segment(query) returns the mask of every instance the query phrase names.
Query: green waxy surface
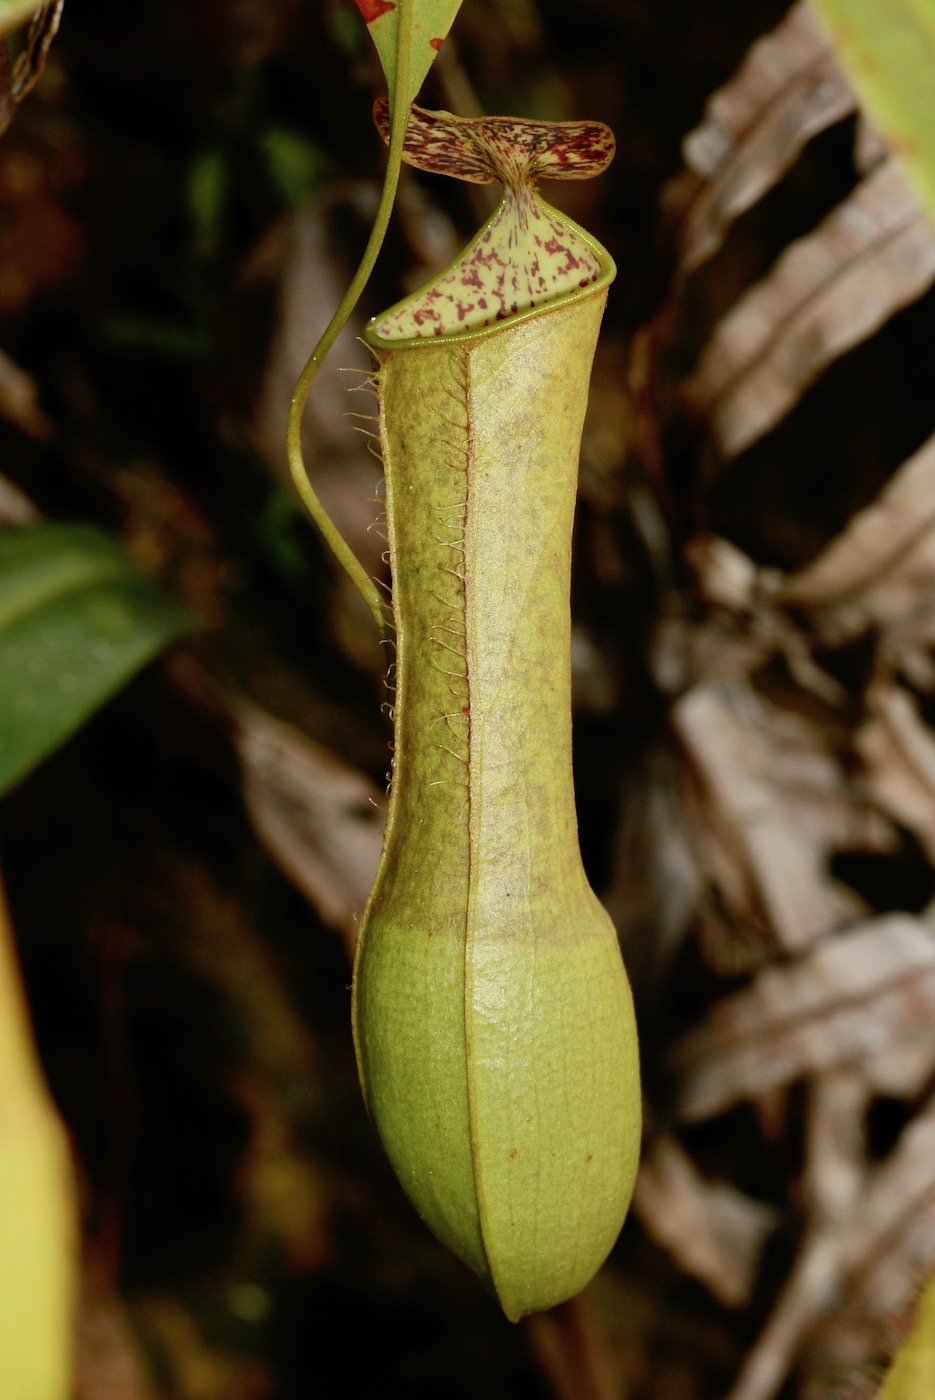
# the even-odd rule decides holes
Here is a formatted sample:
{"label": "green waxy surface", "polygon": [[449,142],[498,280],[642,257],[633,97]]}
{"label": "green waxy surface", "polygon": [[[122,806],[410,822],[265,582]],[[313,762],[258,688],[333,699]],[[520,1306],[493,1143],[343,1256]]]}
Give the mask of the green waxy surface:
{"label": "green waxy surface", "polygon": [[590,239],[601,273],[593,286],[475,333],[401,343],[368,337],[377,350],[397,639],[395,760],[390,812],[380,871],[361,928],[354,987],[355,1041],[368,1106],[404,1188],[432,1229],[493,1289],[511,1318],[551,1306],[581,1290],[605,1258],[623,1222],[635,1176],[641,1131],[636,1032],[630,995],[612,924],[588,885],[579,853],[571,767],[569,574],[578,455],[590,367],[613,264]]}

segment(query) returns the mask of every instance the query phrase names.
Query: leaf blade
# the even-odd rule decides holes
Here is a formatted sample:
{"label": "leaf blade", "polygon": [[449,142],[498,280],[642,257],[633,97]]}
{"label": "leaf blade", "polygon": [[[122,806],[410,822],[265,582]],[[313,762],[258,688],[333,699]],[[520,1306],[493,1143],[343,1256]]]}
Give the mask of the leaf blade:
{"label": "leaf blade", "polygon": [[886,141],[903,162],[909,177],[931,217],[935,218],[935,0],[890,0],[883,6],[876,0],[815,0],[815,7],[827,27],[838,56],[863,105]]}
{"label": "leaf blade", "polygon": [[10,34],[26,22],[43,7],[45,0],[0,0],[0,36]]}
{"label": "leaf blade", "polygon": [[[407,105],[414,100],[451,27],[463,0],[410,0],[412,11],[412,41],[409,68],[402,81]],[[397,38],[400,19],[400,5],[389,0],[354,0],[367,25],[376,48],[386,77],[391,109],[396,88]]]}
{"label": "leaf blade", "polygon": [[42,524],[6,533],[0,540],[0,795],[8,790],[68,738],[155,655],[192,625],[186,613],[147,584],[120,548],[104,534],[81,526]]}
{"label": "leaf blade", "polygon": [[921,1297],[915,1322],[885,1378],[877,1400],[922,1400],[931,1395],[935,1386],[935,1278],[929,1280]]}

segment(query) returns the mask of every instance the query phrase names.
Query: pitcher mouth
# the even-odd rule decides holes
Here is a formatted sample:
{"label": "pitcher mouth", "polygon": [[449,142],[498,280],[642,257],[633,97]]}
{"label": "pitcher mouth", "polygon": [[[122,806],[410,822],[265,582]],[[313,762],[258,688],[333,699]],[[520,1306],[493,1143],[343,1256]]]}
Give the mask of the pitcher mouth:
{"label": "pitcher mouth", "polygon": [[[460,256],[432,280],[372,321],[365,337],[370,344],[383,346],[447,339],[493,331],[519,317],[534,314],[608,284],[615,274],[613,259],[595,239],[540,197],[534,187],[539,176],[566,179],[587,177],[603,170],[613,156],[614,144],[609,128],[594,122],[551,123],[505,118],[466,119],[413,107],[403,159],[419,168],[477,183],[501,182],[505,194],[496,211]],[[375,106],[375,120],[385,138],[389,133],[389,114],[384,100]]]}
{"label": "pitcher mouth", "polygon": [[[501,331],[517,322],[593,294],[609,286],[617,271],[608,251],[570,220],[533,193],[528,201],[535,214],[528,217],[526,238],[533,250],[528,262],[509,257],[516,216],[514,200],[507,194],[495,213],[462,255],[438,276],[371,321],[364,334],[367,344],[384,349],[436,344]],[[540,240],[550,243],[558,269],[551,268],[537,247]]]}

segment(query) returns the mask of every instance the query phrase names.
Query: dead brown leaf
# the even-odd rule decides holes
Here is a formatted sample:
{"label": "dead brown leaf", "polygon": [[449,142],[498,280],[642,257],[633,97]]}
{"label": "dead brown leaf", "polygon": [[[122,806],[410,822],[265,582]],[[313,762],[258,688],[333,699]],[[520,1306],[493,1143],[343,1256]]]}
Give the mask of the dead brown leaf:
{"label": "dead brown leaf", "polygon": [[620,792],[620,815],[615,841],[614,877],[600,896],[623,941],[628,970],[634,982],[663,977],[696,914],[702,881],[679,793],[677,763],[669,749],[650,749],[639,764],[633,764],[627,771]]}
{"label": "dead brown leaf", "polygon": [[187,698],[213,713],[229,736],[241,766],[243,799],[260,842],[283,871],[303,893],[326,924],[341,931],[352,950],[357,926],[372,884],[382,846],[385,794],[364,776],[298,731],[215,681],[201,666],[188,657],[172,662],[172,676]]}
{"label": "dead brown leaf", "polygon": [[935,864],[935,735],[922,718],[912,695],[899,685],[881,679],[872,686],[867,697],[869,717],[856,736],[856,743],[866,766],[870,791],[876,801],[897,821],[914,833],[931,861]]}
{"label": "dead brown leaf", "polygon": [[[765,1140],[785,1144],[804,1122],[804,1163],[787,1181],[784,1221],[800,1223],[796,1262],[775,1286],[775,1302],[763,1332],[736,1373],[729,1400],[768,1400],[778,1392],[829,1400],[833,1377],[862,1377],[869,1361],[892,1348],[894,1326],[935,1264],[935,1178],[931,1104],[914,1109],[935,1081],[935,909],[870,916],[857,894],[831,877],[832,859],[840,851],[906,853],[908,830],[935,867],[935,738],[927,707],[935,688],[935,447],[934,437],[899,468],[879,495],[807,566],[791,574],[762,567],[727,540],[700,533],[683,548],[691,582],[670,587],[652,658],[657,684],[673,698],[672,723],[686,760],[682,813],[702,888],[697,924],[704,958],[722,970],[754,972],[745,989],[723,998],[674,1053],[683,1121],[699,1122],[748,1101]],[[660,392],[645,395],[644,415],[665,418],[666,337],[673,336],[673,364],[694,352],[685,314],[712,298],[721,317],[679,393],[692,430],[704,428],[720,460],[734,459],[779,424],[826,369],[930,289],[935,279],[935,235],[886,147],[862,114],[810,9],[800,2],[749,53],[738,72],[708,103],[703,124],[684,142],[685,173],[666,192],[680,255],[670,300],[644,333],[644,360],[659,371]],[[851,193],[805,236],[786,248],[763,278],[734,301],[755,220],[724,251],[723,278],[685,279],[722,247],[735,220],[781,180],[816,133],[855,115]],[[650,1233],[670,1251],[680,1271],[701,1279],[725,1302],[717,1221],[705,1183],[673,1142],[662,1137],[647,1155],[634,1203]],[[704,444],[695,447],[696,531],[721,510],[740,540],[751,505],[729,477],[716,501],[705,497],[712,461]],[[684,478],[662,466],[665,423],[655,436],[643,424],[634,442],[647,471],[678,492]],[[903,1101],[907,1127],[880,1166],[880,1096]],[[767,500],[773,490],[782,463],[767,465]],[[879,901],[873,866],[867,872],[868,898]]]}
{"label": "dead brown leaf", "polygon": [[892,635],[884,643],[892,663],[898,663],[901,653],[914,645],[926,651],[929,640],[924,624],[926,598],[935,583],[935,436],[902,465],[874,502],[854,516],[843,532],[807,567],[787,577],[777,591],[777,601],[806,613],[811,627],[826,645],[839,646],[873,628]]}
{"label": "dead brown leaf", "polygon": [[761,946],[798,951],[863,911],[859,899],[829,876],[826,866],[828,807],[840,809],[845,782],[820,736],[804,720],[767,704],[749,685],[699,686],[688,692],[673,706],[673,725],[695,772],[697,812],[693,830],[701,864],[738,928],[752,935]]}
{"label": "dead brown leaf", "polygon": [[59,26],[64,0],[50,0],[45,4],[38,6],[29,23],[24,44],[15,61],[11,63],[6,39],[0,41],[0,136],[9,128],[18,106],[32,90],[44,71],[49,49]]}
{"label": "dead brown leaf", "polygon": [[867,338],[897,311],[917,298],[935,281],[935,234],[895,161],[890,159],[868,175],[814,232],[792,244],[777,261],[768,276],[749,290],[719,323],[686,387],[687,400],[709,421],[720,452],[727,458],[735,457],[783,418],[824,368],[850,348]]}
{"label": "dead brown leaf", "polygon": [[48,0],[38,7],[30,20],[23,49],[13,66],[12,83],[12,97],[17,103],[23,100],[33,88],[43,73],[52,42],[58,30],[65,0]]}
{"label": "dead brown leaf", "polygon": [[867,1372],[880,1355],[887,1356],[905,1332],[920,1288],[935,1266],[935,1100],[930,1100],[905,1128],[892,1152],[870,1177],[840,1236],[840,1278],[836,1289],[839,1305],[829,1311],[809,1347],[802,1400],[816,1400],[835,1392],[832,1383]]}
{"label": "dead brown leaf", "polygon": [[673,213],[681,210],[679,236],[682,270],[688,272],[717,253],[733,221],[779,181],[811,138],[854,110],[855,100],[807,3],[795,4],[781,24],[753,46],[735,76],[709,99],[703,123],[684,140],[683,155],[692,177],[675,182],[663,196]]}
{"label": "dead brown leaf", "polygon": [[871,1175],[864,1171],[863,1125],[871,1091],[858,1070],[843,1069],[819,1077],[813,1084],[808,1125],[806,1180],[809,1217],[798,1257],[780,1292],[766,1326],[745,1361],[728,1400],[770,1400],[800,1356],[805,1360],[803,1400],[817,1400],[834,1392],[833,1379],[860,1378],[878,1353],[887,1354],[921,1283],[935,1264],[935,1111],[931,1101],[903,1132],[889,1156]]}
{"label": "dead brown leaf", "polygon": [[30,500],[7,478],[0,476],[0,528],[18,527],[38,521],[40,516]]}
{"label": "dead brown leaf", "polygon": [[760,572],[749,558],[728,541],[708,536],[688,542],[686,549],[687,562],[691,565],[697,589],[707,607],[701,619],[678,608],[678,599],[671,596],[654,641],[652,664],[657,683],[667,693],[676,694],[699,685],[721,685],[741,680],[763,665],[771,656],[784,649],[788,628],[773,609],[763,605]]}
{"label": "dead brown leaf", "polygon": [[52,427],[40,408],[38,388],[34,380],[0,350],[0,414],[16,425],[24,432],[38,440],[47,440],[52,434]]}
{"label": "dead brown leaf", "polygon": [[705,534],[687,542],[684,555],[693,572],[696,588],[707,607],[701,619],[678,612],[673,602],[661,622],[654,645],[653,668],[660,687],[673,694],[699,684],[724,684],[752,675],[776,656],[782,656],[798,685],[830,706],[841,706],[846,697],[841,685],[814,660],[814,638],[806,626],[778,602],[786,578],[779,570],[759,567],[731,541]]}
{"label": "dead brown leaf", "polygon": [[871,1176],[860,1204],[860,1228],[847,1236],[842,1256],[845,1271],[853,1280],[859,1275],[871,1277],[885,1265],[885,1258],[902,1236],[913,1231],[915,1217],[935,1199],[935,1099],[931,1099],[913,1118],[901,1134],[894,1149]]}
{"label": "dead brown leaf", "polygon": [[665,1135],[658,1137],[642,1160],[632,1206],[647,1232],[672,1255],[682,1271],[701,1281],[726,1307],[743,1307],[750,1301],[763,1246],[779,1220],[776,1210],[743,1194],[727,1182],[706,1181],[674,1137]]}
{"label": "dead brown leaf", "polygon": [[935,1066],[931,1025],[935,1010],[935,933],[927,920],[893,912],[823,941],[794,963],[762,970],[747,988],[715,1005],[704,1024],[677,1047],[676,1062],[683,1072],[679,1114],[688,1121],[708,1118],[741,1100],[753,1098],[803,1076],[858,1062],[872,1083],[875,1057],[906,1047],[913,1058],[920,1052]]}
{"label": "dead brown leaf", "polygon": [[806,1122],[806,1157],[803,1178],[803,1201],[808,1215],[798,1257],[787,1277],[764,1328],[745,1361],[728,1400],[768,1400],[778,1390],[810,1336],[833,1307],[844,1270],[843,1253],[866,1189],[864,1123],[871,1093],[858,1070],[847,1066],[819,1076],[811,1083]]}
{"label": "dead brown leaf", "polygon": [[243,796],[261,842],[319,912],[323,920],[352,939],[372,885],[382,845],[385,795],[363,776],[294,729],[241,700],[233,705],[238,727],[236,746],[243,768]]}

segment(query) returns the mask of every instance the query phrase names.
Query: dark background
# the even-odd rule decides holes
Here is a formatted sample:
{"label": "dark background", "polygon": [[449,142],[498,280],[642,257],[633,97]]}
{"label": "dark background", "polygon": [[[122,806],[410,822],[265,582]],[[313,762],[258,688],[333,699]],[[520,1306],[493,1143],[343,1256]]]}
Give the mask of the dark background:
{"label": "dark background", "polygon": [[[579,1360],[578,1395],[587,1396],[594,1350],[579,1314],[514,1328],[415,1220],[382,1158],[361,1108],[348,1027],[348,951],[256,842],[224,729],[159,662],[0,804],[3,864],[47,1073],[74,1140],[81,1181],[88,1299],[121,1309],[124,1345],[144,1352],[156,1395],[187,1400],[392,1396],[518,1400],[560,1393],[554,1347]],[[284,483],[274,407],[289,389],[277,341],[285,276],[307,296],[305,350],[311,349],[363,244],[384,158],[369,117],[382,77],[351,0],[68,0],[44,77],[0,144],[0,345],[37,385],[42,423],[0,422],[1,469],[49,518],[92,520],[120,537],[148,575],[191,607],[201,627],[185,649],[198,665],[384,784],[388,747],[378,647]],[[725,533],[761,563],[793,568],[809,560],[927,433],[924,356],[904,353],[928,334],[925,302],[829,376],[816,397],[706,491],[691,433],[671,422],[665,467],[654,480],[629,436],[630,336],[666,302],[672,269],[657,202],[707,98],[786,8],[781,0],[576,0],[466,0],[452,39],[421,97],[427,107],[476,100],[484,111],[603,119],[617,132],[618,159],[600,182],[546,192],[605,242],[619,265],[595,377],[576,541],[575,614],[601,659],[577,676],[576,773],[584,856],[599,893],[619,881],[621,815],[664,751],[665,706],[647,658],[662,595],[680,583],[680,543],[698,528]],[[785,1245],[755,1307],[728,1317],[629,1222],[591,1306],[631,1397],[689,1400],[722,1394],[757,1330]],[[685,303],[666,372],[674,382],[736,292],[848,190],[850,128],[817,141],[780,189],[743,220]],[[473,191],[410,174],[365,313],[394,300],[484,213]],[[632,953],[649,1083],[666,1096],[658,1049],[674,1027],[691,1022],[707,974],[692,959],[665,994],[653,974],[652,917]],[[340,393],[327,384],[313,435],[350,514],[367,469]],[[750,1153],[745,1175],[765,1197],[782,1198],[788,1163]],[[655,500],[666,534],[661,564],[632,511],[633,488]],[[310,267],[296,253],[297,228],[318,230]],[[731,1140],[698,1137],[711,1162],[731,1153]],[[911,860],[900,878],[924,878]]]}

